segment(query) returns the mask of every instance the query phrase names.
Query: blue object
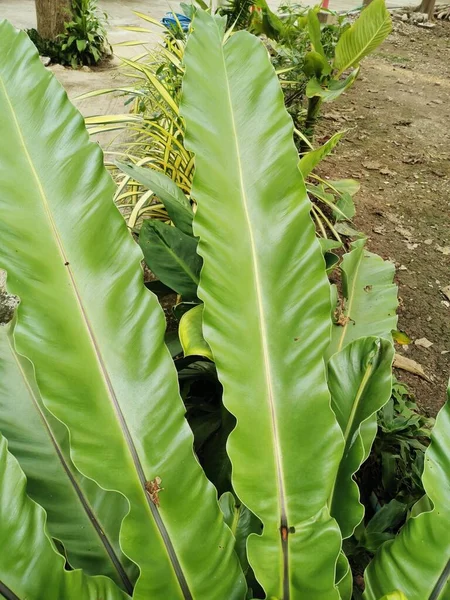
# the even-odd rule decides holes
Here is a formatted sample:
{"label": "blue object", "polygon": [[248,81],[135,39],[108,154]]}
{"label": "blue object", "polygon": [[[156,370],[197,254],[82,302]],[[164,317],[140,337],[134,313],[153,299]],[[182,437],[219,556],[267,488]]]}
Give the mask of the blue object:
{"label": "blue object", "polygon": [[179,24],[183,32],[187,32],[189,28],[190,22],[191,24],[191,19],[184,15],[177,13],[169,12],[164,15],[165,16],[161,19],[161,23],[167,28],[172,29],[177,29]]}

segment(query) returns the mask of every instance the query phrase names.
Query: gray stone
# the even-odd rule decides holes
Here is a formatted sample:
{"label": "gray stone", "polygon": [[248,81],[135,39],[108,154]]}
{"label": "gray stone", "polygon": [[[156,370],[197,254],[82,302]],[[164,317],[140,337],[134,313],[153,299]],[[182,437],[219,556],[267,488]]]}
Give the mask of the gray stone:
{"label": "gray stone", "polygon": [[49,65],[51,61],[50,57],[44,56],[40,56],[40,59],[44,66],[48,66]]}

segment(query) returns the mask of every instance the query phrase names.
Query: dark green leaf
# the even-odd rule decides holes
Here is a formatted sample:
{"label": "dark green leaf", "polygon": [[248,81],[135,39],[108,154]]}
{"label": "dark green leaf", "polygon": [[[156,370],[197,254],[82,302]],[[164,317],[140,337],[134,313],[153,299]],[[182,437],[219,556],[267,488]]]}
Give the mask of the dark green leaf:
{"label": "dark green leaf", "polygon": [[187,299],[195,298],[197,294],[197,289],[202,261],[197,252],[197,240],[185,234],[177,228],[157,220],[149,219],[143,222],[139,237],[139,243],[144,255],[145,262],[155,275],[166,285]]}

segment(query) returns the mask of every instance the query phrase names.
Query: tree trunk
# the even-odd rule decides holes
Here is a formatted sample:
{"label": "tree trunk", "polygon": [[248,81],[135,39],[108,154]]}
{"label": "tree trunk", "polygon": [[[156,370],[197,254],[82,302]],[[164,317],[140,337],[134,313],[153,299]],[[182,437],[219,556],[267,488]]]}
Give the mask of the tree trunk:
{"label": "tree trunk", "polygon": [[426,13],[428,16],[429,21],[434,19],[434,11],[436,0],[421,0],[421,3],[419,7],[415,9],[417,11],[415,12]]}
{"label": "tree trunk", "polygon": [[43,39],[54,40],[56,36],[64,32],[64,23],[70,21],[71,11],[71,0],[35,0],[36,13],[37,19],[37,30],[39,34]]}

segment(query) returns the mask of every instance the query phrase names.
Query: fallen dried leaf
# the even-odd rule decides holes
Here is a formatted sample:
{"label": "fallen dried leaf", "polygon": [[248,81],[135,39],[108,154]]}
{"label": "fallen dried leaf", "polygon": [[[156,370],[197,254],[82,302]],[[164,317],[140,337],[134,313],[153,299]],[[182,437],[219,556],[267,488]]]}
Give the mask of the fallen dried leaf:
{"label": "fallen dried leaf", "polygon": [[438,246],[440,245],[436,246],[436,250],[437,250],[443,254],[446,255],[450,255],[450,246],[441,247],[442,246]]}
{"label": "fallen dried leaf", "polygon": [[409,243],[408,242],[407,247],[409,250],[413,250],[417,248],[418,246],[418,244],[416,243]]}
{"label": "fallen dried leaf", "polygon": [[401,226],[397,226],[395,229],[395,231],[399,233],[403,236],[409,241],[412,239],[413,235],[413,233],[409,230]]}
{"label": "fallen dried leaf", "polygon": [[325,115],[324,116],[325,119],[337,121],[343,120],[341,119],[343,118],[339,113],[335,112],[330,112]]}
{"label": "fallen dried leaf", "polygon": [[396,353],[394,359],[393,365],[397,368],[411,373],[420,377],[428,382],[432,383],[432,379],[426,374],[421,365],[417,362],[413,360]]}
{"label": "fallen dried leaf", "polygon": [[414,342],[415,345],[418,346],[428,349],[429,348],[433,345],[433,342],[429,341],[428,339],[424,337],[425,338],[416,339]]}
{"label": "fallen dried leaf", "polygon": [[383,226],[373,227],[373,232],[378,234],[380,235],[384,235],[386,231],[385,227]]}
{"label": "fallen dried leaf", "polygon": [[395,171],[391,171],[391,170],[387,168],[383,168],[379,170],[380,174],[390,176],[395,176],[397,173]]}
{"label": "fallen dried leaf", "polygon": [[450,301],[450,285],[448,285],[441,290],[445,297],[446,296]]}
{"label": "fallen dried leaf", "polygon": [[370,162],[363,162],[362,165],[365,168],[369,170],[378,170],[381,168],[381,164],[377,162],[372,162],[368,161]]}

